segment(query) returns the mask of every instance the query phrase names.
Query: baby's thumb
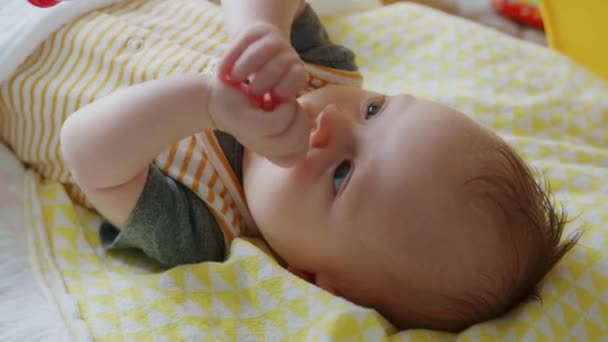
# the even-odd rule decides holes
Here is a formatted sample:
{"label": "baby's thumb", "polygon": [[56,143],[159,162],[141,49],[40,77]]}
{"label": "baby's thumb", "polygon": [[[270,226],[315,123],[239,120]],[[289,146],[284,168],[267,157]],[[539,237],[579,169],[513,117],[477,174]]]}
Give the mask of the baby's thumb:
{"label": "baby's thumb", "polygon": [[292,166],[305,157],[310,147],[310,135],[314,126],[312,119],[306,113],[297,102],[293,101],[292,106],[293,116],[287,128],[279,135],[273,138],[278,153],[268,158],[270,161],[279,166],[288,167]]}

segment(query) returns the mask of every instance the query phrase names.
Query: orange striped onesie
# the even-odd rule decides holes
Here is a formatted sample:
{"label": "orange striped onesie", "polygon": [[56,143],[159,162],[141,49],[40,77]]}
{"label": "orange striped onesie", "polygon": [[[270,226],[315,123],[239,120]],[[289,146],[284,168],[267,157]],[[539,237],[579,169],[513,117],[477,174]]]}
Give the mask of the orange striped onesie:
{"label": "orange striped onesie", "polygon": [[[212,74],[227,40],[223,27],[220,7],[205,0],[126,0],[108,7],[92,11],[59,29],[41,44],[0,87],[0,136],[15,152],[21,160],[30,165],[44,177],[60,181],[66,186],[70,195],[77,203],[87,205],[86,199],[78,189],[65,166],[60,155],[59,134],[62,124],[70,114],[85,105],[120,88],[169,75],[191,73]],[[235,237],[244,234],[256,234],[255,226],[248,212],[242,189],[213,132],[202,132],[179,141],[160,154],[154,163],[166,174],[188,188],[205,202],[223,232],[226,245]],[[356,70],[336,70],[332,64],[307,62],[306,51],[301,54],[306,63],[310,87],[316,88],[332,83],[361,86],[361,76]]]}

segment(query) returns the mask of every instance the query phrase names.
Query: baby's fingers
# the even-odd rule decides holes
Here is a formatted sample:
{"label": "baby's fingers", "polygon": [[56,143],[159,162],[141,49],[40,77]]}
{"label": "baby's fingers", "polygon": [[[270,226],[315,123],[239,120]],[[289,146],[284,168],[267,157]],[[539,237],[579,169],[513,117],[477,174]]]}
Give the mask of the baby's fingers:
{"label": "baby's fingers", "polygon": [[244,81],[248,79],[253,75],[261,71],[262,68],[269,63],[273,63],[274,58],[284,47],[284,42],[273,35],[269,35],[254,42],[246,49],[243,52],[234,63],[231,75],[233,79],[240,81]]}
{"label": "baby's fingers", "polygon": [[273,151],[269,155],[269,160],[278,165],[283,166],[292,166],[296,162],[305,156],[309,148],[309,143],[310,133],[313,127],[313,121],[306,115],[299,105],[294,118],[285,131],[277,135],[273,136],[268,140],[269,146]]}
{"label": "baby's fingers", "polygon": [[307,85],[306,73],[304,67],[301,63],[296,63],[291,65],[289,69],[283,74],[281,80],[273,88],[273,92],[280,98],[284,99],[297,97],[298,93],[306,89]]}
{"label": "baby's fingers", "polygon": [[234,41],[237,42],[227,50],[229,51],[225,55],[219,67],[219,71],[220,75],[229,75],[232,71],[233,67],[235,63],[243,53],[251,44],[260,39],[267,34],[269,29],[263,25],[261,25],[245,31],[238,35]]}
{"label": "baby's fingers", "polygon": [[273,139],[281,136],[290,130],[297,120],[297,112],[294,106],[298,105],[294,102],[291,102],[280,105],[272,111],[256,110],[240,116],[241,120],[245,127],[253,133],[265,139]]}
{"label": "baby's fingers", "polygon": [[273,89],[280,82],[284,75],[293,64],[298,63],[298,57],[294,54],[284,53],[277,55],[266,63],[260,70],[256,72],[250,84],[250,89],[253,94],[259,96]]}

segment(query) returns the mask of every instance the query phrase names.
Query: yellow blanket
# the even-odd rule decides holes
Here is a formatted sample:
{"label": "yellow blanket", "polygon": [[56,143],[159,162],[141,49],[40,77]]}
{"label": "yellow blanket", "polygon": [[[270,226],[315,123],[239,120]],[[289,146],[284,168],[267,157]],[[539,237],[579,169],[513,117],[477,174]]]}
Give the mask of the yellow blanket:
{"label": "yellow blanket", "polygon": [[100,247],[96,229],[100,218],[72,204],[60,184],[42,180],[31,172],[27,178],[28,227],[37,264],[41,275],[64,314],[64,318],[76,339],[125,340],[291,340],[319,341],[336,340],[370,341],[381,340],[463,340],[553,341],[572,337],[576,340],[593,341],[608,339],[608,119],[608,85],[555,52],[510,38],[461,20],[413,5],[401,4],[359,14],[328,19],[328,28],[334,39],[353,48],[357,52],[368,89],[392,93],[409,92],[454,106],[497,130],[535,166],[544,169],[558,200],[564,203],[573,220],[568,229],[585,228],[585,233],[579,245],[549,275],[540,288],[544,305],[533,302],[523,304],[503,318],[474,326],[458,335],[421,331],[398,332],[373,311],[350,304],[300,280],[279,267],[258,241],[235,240],[227,262],[182,266],[163,272],[135,253],[107,254]]}

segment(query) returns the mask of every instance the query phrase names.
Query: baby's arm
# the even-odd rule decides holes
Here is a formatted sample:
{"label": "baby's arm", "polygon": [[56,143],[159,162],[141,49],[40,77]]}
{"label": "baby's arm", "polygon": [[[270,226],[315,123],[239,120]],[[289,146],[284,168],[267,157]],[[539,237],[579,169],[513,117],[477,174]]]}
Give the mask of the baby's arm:
{"label": "baby's arm", "polygon": [[[141,194],[147,178],[150,164],[161,151],[182,138],[206,129],[219,129],[234,136],[246,147],[279,163],[290,164],[307,152],[308,137],[312,124],[291,96],[305,86],[299,64],[287,58],[276,64],[276,56],[286,49],[280,43],[274,56],[250,52],[263,50],[268,39],[267,28],[263,28],[238,40],[230,54],[232,61],[224,61],[223,66],[246,60],[245,74],[258,74],[251,87],[263,83],[271,86],[287,101],[269,114],[251,107],[246,97],[238,91],[220,84],[218,80],[199,75],[179,76],[148,82],[121,90],[84,107],[70,117],[63,126],[61,135],[62,153],[76,182],[96,209],[117,228],[123,227]],[[227,10],[227,21],[245,20],[238,25],[263,21],[272,25],[291,22],[299,4],[304,4],[303,0],[224,0]],[[270,59],[275,60],[273,64],[291,72],[283,75],[265,67]],[[243,50],[249,42],[258,48]]]}
{"label": "baby's arm", "polygon": [[284,34],[284,38],[289,39],[289,35],[294,18],[302,11],[306,3],[306,0],[222,0],[222,7],[224,11],[224,19],[229,35],[233,37],[237,35],[241,29],[260,22],[273,24]]}
{"label": "baby's arm", "polygon": [[213,126],[207,111],[210,91],[208,79],[197,75],[190,75],[163,79],[140,84],[114,93],[82,108],[65,122],[61,134],[61,143],[63,156],[76,182],[86,194],[88,199],[105,218],[119,228],[123,226],[134,207],[143,189],[151,162],[162,150],[184,137]]}
{"label": "baby's arm", "polygon": [[207,129],[217,129],[232,135],[245,146],[260,155],[279,160],[305,155],[312,123],[295,101],[288,101],[270,113],[251,107],[247,99],[241,92],[223,84],[217,78],[200,75],[182,75],[147,82],[115,92],[80,109],[65,122],[61,134],[61,142],[63,157],[76,182],[99,213],[119,229],[123,227],[133,210],[143,190],[151,163],[160,152],[182,138]]}

